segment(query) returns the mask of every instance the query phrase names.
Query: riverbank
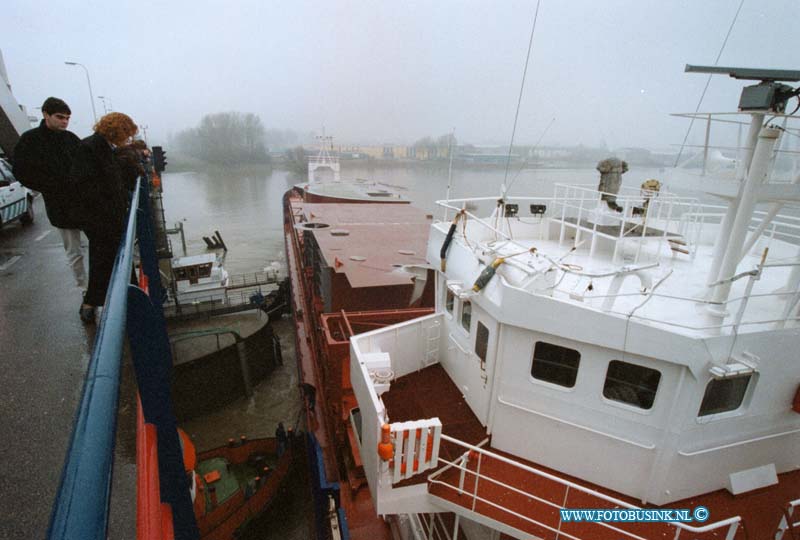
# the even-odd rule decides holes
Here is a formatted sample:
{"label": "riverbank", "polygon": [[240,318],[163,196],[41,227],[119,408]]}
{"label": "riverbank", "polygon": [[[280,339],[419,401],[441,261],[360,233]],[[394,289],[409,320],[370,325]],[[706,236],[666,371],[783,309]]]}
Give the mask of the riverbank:
{"label": "riverbank", "polygon": [[[224,171],[234,169],[259,174],[268,174],[275,170],[295,174],[299,182],[305,180],[305,165],[301,168],[283,159],[274,159],[270,164],[238,164],[233,166],[229,164],[209,162],[177,152],[170,151],[168,171],[174,173],[197,171]],[[478,162],[455,159],[452,164],[453,170],[477,171],[503,171],[507,168],[511,171],[534,169],[544,170],[553,169],[594,169],[596,162],[591,160],[577,161],[551,160],[522,161],[514,158],[508,165],[505,160],[494,162]],[[342,171],[354,170],[407,169],[447,173],[451,165],[448,159],[421,160],[413,159],[354,159],[340,158]]]}

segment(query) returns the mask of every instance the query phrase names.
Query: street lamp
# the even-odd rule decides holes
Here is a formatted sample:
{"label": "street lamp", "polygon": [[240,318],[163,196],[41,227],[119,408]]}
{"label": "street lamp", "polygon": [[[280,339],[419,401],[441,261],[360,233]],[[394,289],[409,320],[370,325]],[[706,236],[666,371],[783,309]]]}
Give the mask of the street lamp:
{"label": "street lamp", "polygon": [[87,68],[82,64],[75,62],[64,61],[66,65],[76,66],[80,66],[85,72],[90,95],[90,98],[92,107],[93,115],[95,123],[97,122],[97,119],[93,95],[89,73]]}
{"label": "street lamp", "polygon": [[[98,99],[102,100],[104,110],[104,114],[107,114],[108,112],[113,110],[112,105],[110,99],[109,99],[104,96],[100,96],[99,94]],[[108,101],[108,105],[107,106],[106,101]]]}

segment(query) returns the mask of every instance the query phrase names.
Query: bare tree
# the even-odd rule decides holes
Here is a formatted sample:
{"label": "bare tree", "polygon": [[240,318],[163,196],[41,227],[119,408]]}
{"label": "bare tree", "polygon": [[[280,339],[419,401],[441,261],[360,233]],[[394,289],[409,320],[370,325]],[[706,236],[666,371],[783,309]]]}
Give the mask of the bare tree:
{"label": "bare tree", "polygon": [[175,138],[177,149],[189,155],[208,162],[230,165],[240,163],[271,163],[264,141],[265,131],[261,118],[252,113],[226,112],[204,115],[197,128],[191,128],[178,133]]}

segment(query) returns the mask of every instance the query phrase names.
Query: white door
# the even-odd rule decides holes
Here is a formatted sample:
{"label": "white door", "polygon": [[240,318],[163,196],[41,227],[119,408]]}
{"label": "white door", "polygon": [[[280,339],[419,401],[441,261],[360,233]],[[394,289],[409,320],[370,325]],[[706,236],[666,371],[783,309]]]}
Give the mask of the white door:
{"label": "white door", "polygon": [[467,403],[473,412],[485,427],[487,421],[492,385],[493,370],[495,361],[497,337],[497,323],[473,304],[465,300],[462,304],[455,330],[450,335],[450,341],[455,347],[458,356],[453,363],[454,380],[463,394]]}

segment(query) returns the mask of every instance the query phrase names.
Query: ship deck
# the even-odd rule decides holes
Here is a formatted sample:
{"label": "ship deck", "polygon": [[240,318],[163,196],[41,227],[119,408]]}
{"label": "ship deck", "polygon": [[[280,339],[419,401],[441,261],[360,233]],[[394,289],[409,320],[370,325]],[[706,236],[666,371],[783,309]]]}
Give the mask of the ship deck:
{"label": "ship deck", "polygon": [[338,274],[344,274],[353,289],[407,284],[411,282],[409,274],[396,271],[401,265],[426,264],[426,246],[431,218],[422,211],[409,205],[393,204],[376,204],[339,203],[331,204],[304,202],[298,198],[290,201],[295,227],[312,233],[328,266]]}
{"label": "ship deck", "polygon": [[[786,302],[791,300],[791,291],[783,291],[794,268],[788,264],[796,260],[797,245],[775,238],[761,241],[743,257],[737,272],[754,271],[762,261],[762,256],[767,253],[766,265],[759,276],[743,275],[732,283],[724,320],[716,314],[722,306],[710,304],[708,297],[708,281],[713,258],[714,245],[706,243],[695,244],[692,255],[671,251],[669,242],[662,235],[649,236],[642,242],[626,239],[619,240],[619,258],[614,262],[611,251],[616,239],[606,240],[606,244],[592,251],[587,232],[575,249],[571,238],[560,239],[554,220],[551,231],[540,236],[538,232],[515,230],[513,242],[478,240],[483,231],[476,227],[468,228],[466,245],[463,234],[458,233],[454,239],[463,245],[477,246],[485,252],[496,251],[496,256],[507,257],[505,264],[498,268],[497,273],[516,285],[525,282],[531,271],[545,273],[552,265],[551,260],[558,260],[576,270],[565,273],[545,292],[560,300],[580,303],[585,306],[626,317],[633,312],[637,321],[659,326],[669,331],[697,338],[758,331],[772,327],[776,321],[784,319]],[[624,267],[631,279],[623,279],[618,291],[614,289],[614,275]],[[734,325],[744,297],[748,297],[740,325]],[[797,307],[786,320],[787,327],[797,326]],[[447,231],[448,223],[435,224],[443,235]],[[636,267],[645,267],[642,272],[635,274],[630,270]],[[634,274],[650,280],[647,285]],[[488,287],[484,294],[492,295]],[[535,249],[536,253],[524,252]],[[652,227],[648,232],[658,231]]]}
{"label": "ship deck", "polygon": [[411,201],[402,194],[398,193],[395,187],[365,180],[358,179],[350,181],[306,183],[299,186],[304,192],[307,200],[311,202],[364,203],[382,203],[407,204]]}
{"label": "ship deck", "polygon": [[[593,524],[559,524],[559,507],[612,509],[617,507],[607,501],[574,489],[566,493],[565,485],[540,475],[522,472],[520,468],[483,454],[480,464],[480,475],[492,478],[506,486],[481,479],[476,489],[474,475],[466,474],[463,483],[463,494],[452,488],[459,485],[460,470],[456,468],[441,468],[436,482],[429,482],[430,472],[412,477],[396,485],[400,487],[428,482],[428,493],[447,501],[529,534],[548,539],[557,537],[551,531],[512,514],[508,510],[580,538],[619,539],[620,534]],[[461,393],[439,363],[393,380],[389,390],[381,396],[391,423],[438,417],[442,424],[442,433],[477,447],[487,439],[486,431],[466,403]],[[783,508],[768,504],[776,499],[789,500],[800,498],[800,470],[778,476],[779,485],[736,496],[722,490],[668,504],[662,508],[690,509],[705,505],[710,512],[709,524],[731,517],[740,516],[748,538],[754,538],[753,531],[772,531],[782,517]],[[631,506],[642,506],[640,501],[498,450],[489,445],[481,446],[487,451],[592,491],[623,501]],[[653,523],[613,524],[644,538],[674,537],[675,531],[666,525]],[[464,448],[442,440],[439,459],[453,462],[464,453]],[[697,539],[724,538],[722,530],[697,537]],[[473,491],[481,498],[498,504],[506,509],[473,499]],[[478,466],[476,458],[466,463],[469,470],[476,471]],[[531,444],[547,444],[531,433]],[[650,504],[642,508],[659,508]]]}

